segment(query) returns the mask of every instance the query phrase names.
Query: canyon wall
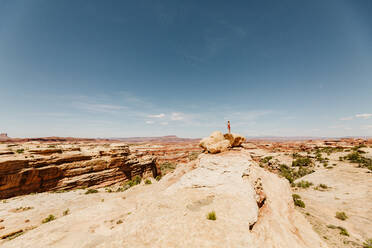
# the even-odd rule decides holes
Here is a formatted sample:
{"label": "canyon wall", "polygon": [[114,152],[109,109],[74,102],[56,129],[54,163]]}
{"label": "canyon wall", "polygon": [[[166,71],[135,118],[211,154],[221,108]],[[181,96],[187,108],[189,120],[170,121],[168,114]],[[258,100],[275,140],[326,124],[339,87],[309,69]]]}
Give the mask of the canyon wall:
{"label": "canyon wall", "polygon": [[136,175],[145,178],[150,176],[155,177],[160,173],[157,163],[156,158],[152,156],[143,156],[139,157],[130,153],[128,146],[124,145],[111,145],[100,146],[94,145],[88,146],[82,149],[76,145],[56,148],[39,148],[32,146],[30,147],[18,148],[14,154],[7,154],[0,157],[0,198],[7,198],[19,195],[37,192],[65,190],[88,187],[102,187],[129,180]]}

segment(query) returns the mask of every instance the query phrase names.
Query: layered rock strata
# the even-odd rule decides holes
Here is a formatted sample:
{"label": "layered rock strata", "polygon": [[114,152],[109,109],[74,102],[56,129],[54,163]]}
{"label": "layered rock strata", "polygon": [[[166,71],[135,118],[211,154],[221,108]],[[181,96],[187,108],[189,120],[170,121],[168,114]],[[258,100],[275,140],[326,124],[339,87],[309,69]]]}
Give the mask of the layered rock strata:
{"label": "layered rock strata", "polygon": [[[98,187],[105,186],[128,180],[137,175],[143,177],[151,176],[156,177],[160,171],[157,166],[156,158],[152,156],[143,156],[139,158],[130,153],[128,146],[124,145],[119,145],[92,152],[81,152],[80,149],[36,149],[27,151],[27,153],[41,155],[39,156],[10,156],[0,160],[0,198],[7,198],[24,194],[54,190],[66,190],[93,186]],[[52,154],[52,156],[45,156]]]}

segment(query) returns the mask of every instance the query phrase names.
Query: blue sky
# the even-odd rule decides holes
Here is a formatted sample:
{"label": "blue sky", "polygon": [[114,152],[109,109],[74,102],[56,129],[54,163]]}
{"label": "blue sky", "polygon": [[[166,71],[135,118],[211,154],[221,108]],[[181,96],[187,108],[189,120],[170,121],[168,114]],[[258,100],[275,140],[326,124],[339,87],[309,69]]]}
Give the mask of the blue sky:
{"label": "blue sky", "polygon": [[249,1],[96,1],[0,0],[0,132],[7,132],[13,137],[67,136],[100,137],[156,136],[174,134],[183,137],[202,137],[214,130],[224,130],[228,119],[232,124],[232,131],[251,136],[329,136],[372,135],[372,1],[315,0]]}

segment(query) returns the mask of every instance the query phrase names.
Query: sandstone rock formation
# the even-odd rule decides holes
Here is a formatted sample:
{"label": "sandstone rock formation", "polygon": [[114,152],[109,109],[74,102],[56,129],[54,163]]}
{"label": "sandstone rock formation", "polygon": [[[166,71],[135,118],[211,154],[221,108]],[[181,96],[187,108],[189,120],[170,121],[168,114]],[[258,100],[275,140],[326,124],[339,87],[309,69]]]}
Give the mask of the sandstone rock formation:
{"label": "sandstone rock formation", "polygon": [[[51,194],[29,195],[21,199],[13,199],[6,205],[10,209],[21,205],[34,207],[33,209],[19,213],[0,211],[0,218],[6,219],[2,224],[7,228],[0,231],[0,235],[9,232],[23,232],[22,236],[9,241],[0,241],[3,248],[39,247],[41,243],[45,247],[113,247],[243,247],[258,248],[265,247],[288,248],[327,248],[302,215],[294,209],[290,188],[288,182],[254,164],[246,151],[230,151],[217,155],[203,154],[195,161],[183,167],[178,167],[176,171],[167,175],[158,182],[154,181],[152,185],[138,185],[124,192],[112,194],[101,192],[90,195],[82,194],[78,191],[61,194]],[[58,219],[42,225],[40,219],[53,213]],[[207,219],[207,214],[214,210],[217,218],[215,221]],[[72,211],[67,215],[62,215],[62,211],[68,208]],[[19,219],[30,219],[26,224]]]}
{"label": "sandstone rock formation", "polygon": [[92,151],[86,150],[82,152],[78,149],[74,148],[58,149],[51,148],[41,149],[33,149],[23,152],[24,149],[18,149],[23,153],[16,156],[1,157],[0,162],[0,198],[6,198],[23,194],[53,190],[63,190],[93,186],[100,187],[131,179],[134,176],[138,175],[142,177],[152,176],[155,177],[159,174],[155,157],[151,156],[144,156],[139,158],[130,153],[128,146],[124,145],[112,145],[114,146],[102,147],[98,146],[100,150]]}
{"label": "sandstone rock formation", "polygon": [[200,141],[199,145],[205,150],[213,154],[222,152],[228,150],[228,148],[233,147],[239,146],[245,141],[245,137],[241,136],[242,135],[228,133],[224,135],[219,131],[214,131],[210,136],[205,138]]}

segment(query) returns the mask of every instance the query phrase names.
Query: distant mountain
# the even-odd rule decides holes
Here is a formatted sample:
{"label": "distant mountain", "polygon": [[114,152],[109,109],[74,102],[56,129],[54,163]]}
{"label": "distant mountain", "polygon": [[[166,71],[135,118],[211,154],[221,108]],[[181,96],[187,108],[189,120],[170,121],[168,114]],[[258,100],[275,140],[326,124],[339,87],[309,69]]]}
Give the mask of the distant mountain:
{"label": "distant mountain", "polygon": [[167,135],[169,136],[151,137],[138,137],[118,138],[112,138],[110,139],[118,140],[129,143],[141,143],[145,142],[164,143],[173,143],[192,142],[196,142],[200,141],[200,139],[186,138],[180,138],[175,135]]}

